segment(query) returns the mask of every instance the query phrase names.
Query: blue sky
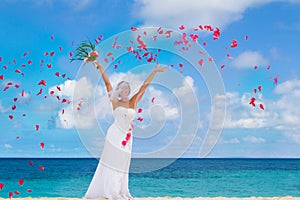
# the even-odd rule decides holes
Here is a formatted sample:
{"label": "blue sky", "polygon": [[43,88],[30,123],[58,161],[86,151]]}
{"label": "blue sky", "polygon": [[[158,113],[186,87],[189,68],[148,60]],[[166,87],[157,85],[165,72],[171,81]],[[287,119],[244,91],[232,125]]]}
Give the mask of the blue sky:
{"label": "blue sky", "polygon": [[[69,55],[82,40],[104,37],[97,48],[101,53],[100,59],[107,68],[107,72],[114,86],[121,78],[130,81],[134,92],[153,68],[154,64],[145,60],[139,61],[131,54],[117,56],[121,51],[125,52],[131,40],[136,42],[136,35],[147,31],[148,36],[143,35],[143,40],[151,36],[151,31],[163,26],[164,31],[172,30],[172,39],[158,37],[158,41],[147,40],[147,46],[159,47],[148,50],[154,54],[158,54],[157,59],[161,64],[172,65],[166,72],[157,75],[147,91],[143,100],[138,107],[144,111],[136,115],[133,152],[138,156],[149,156],[163,149],[171,148],[158,156],[169,156],[199,157],[201,151],[207,150],[205,156],[212,157],[300,157],[300,127],[300,110],[298,104],[300,97],[299,40],[300,22],[299,13],[300,1],[262,1],[246,0],[239,3],[228,0],[224,6],[223,1],[198,2],[173,0],[175,1],[96,1],[92,0],[76,1],[44,1],[3,1],[0,6],[0,58],[0,75],[4,75],[4,80],[0,80],[0,142],[0,157],[84,157],[97,156],[101,150],[106,130],[113,120],[110,106],[101,79],[91,65],[82,66],[81,62],[69,62]],[[170,41],[177,40],[181,33],[198,34],[198,43],[189,42],[194,46],[188,51],[178,51],[178,47],[170,45]],[[212,33],[205,31],[193,31],[200,25],[209,25],[220,28],[221,34],[218,40],[213,40]],[[113,52],[116,60],[108,65],[103,60],[107,52]],[[62,103],[48,94],[54,90],[59,97],[71,100],[70,104]],[[117,44],[122,46],[120,50],[111,48],[111,44],[118,35]],[[81,112],[72,113],[80,101],[83,101]],[[205,60],[202,68],[198,65],[191,65],[202,58]],[[256,98],[256,107],[249,105],[251,96]],[[232,40],[236,40],[239,45],[235,48],[230,48]],[[47,86],[38,85],[40,80],[46,80]],[[44,52],[55,52],[53,56],[44,56]],[[259,86],[263,87],[261,92],[252,92]],[[7,90],[3,91],[9,81],[13,83]],[[138,32],[131,31],[130,27],[138,27]],[[45,142],[45,149],[40,148],[40,142]],[[44,94],[36,96],[41,87]],[[200,50],[209,54],[205,56],[199,54]],[[212,57],[215,62],[208,62],[207,57]],[[264,105],[265,110],[259,109],[260,102]],[[272,80],[279,75],[277,84]],[[214,90],[222,92],[218,94],[210,93]],[[137,117],[143,117],[143,122],[138,121]],[[186,26],[184,30],[178,29],[182,25]],[[226,114],[222,107],[226,103]],[[60,86],[61,92],[57,91],[56,86]],[[23,89],[26,96],[20,96]],[[9,119],[9,115],[14,115],[13,120]],[[183,68],[179,68],[179,63],[183,63]],[[60,73],[59,77],[55,76],[56,71]],[[227,53],[233,57],[228,60]],[[39,131],[34,129],[38,123]],[[118,64],[118,68],[114,69],[114,64]],[[150,102],[154,96],[155,102]],[[47,64],[53,65],[48,69]],[[16,89],[15,84],[21,85]],[[22,73],[15,73],[19,69]],[[44,64],[40,66],[42,59]]]}

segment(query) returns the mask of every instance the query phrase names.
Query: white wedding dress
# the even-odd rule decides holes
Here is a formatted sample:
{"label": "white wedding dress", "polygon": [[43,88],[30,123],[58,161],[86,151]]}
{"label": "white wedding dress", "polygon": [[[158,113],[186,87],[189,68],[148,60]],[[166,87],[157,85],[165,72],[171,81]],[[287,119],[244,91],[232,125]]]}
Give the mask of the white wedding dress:
{"label": "white wedding dress", "polygon": [[127,199],[132,198],[128,188],[128,180],[129,168],[131,159],[132,141],[132,137],[133,121],[135,114],[135,110],[131,108],[127,108],[119,106],[113,112],[114,120],[113,124],[109,128],[105,140],[103,151],[95,173],[87,191],[84,197],[88,199],[103,198],[107,198],[110,200],[123,199]]}

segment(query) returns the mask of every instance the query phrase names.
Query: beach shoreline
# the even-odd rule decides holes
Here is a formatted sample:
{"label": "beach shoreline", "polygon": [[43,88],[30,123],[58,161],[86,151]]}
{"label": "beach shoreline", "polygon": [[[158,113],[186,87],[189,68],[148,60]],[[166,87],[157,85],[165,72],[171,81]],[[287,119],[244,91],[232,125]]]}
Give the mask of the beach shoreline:
{"label": "beach shoreline", "polygon": [[[164,197],[145,197],[133,198],[133,200],[300,200],[300,197],[287,196],[269,197],[240,197],[242,198],[236,197],[196,197],[190,198],[176,197],[172,197],[166,196]],[[11,199],[18,200],[88,200],[84,198],[55,197],[25,197],[23,198],[13,198]],[[0,200],[9,200],[9,198],[0,198]],[[98,200],[107,200],[104,198],[98,198]]]}

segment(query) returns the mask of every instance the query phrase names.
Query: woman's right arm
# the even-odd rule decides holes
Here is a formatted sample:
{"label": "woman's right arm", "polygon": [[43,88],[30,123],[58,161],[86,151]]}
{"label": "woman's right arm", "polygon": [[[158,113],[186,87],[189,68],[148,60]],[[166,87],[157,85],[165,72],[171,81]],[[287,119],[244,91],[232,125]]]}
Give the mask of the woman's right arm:
{"label": "woman's right arm", "polygon": [[93,62],[93,63],[96,68],[96,69],[100,69],[100,71],[102,75],[102,77],[106,86],[107,92],[111,92],[112,91],[112,87],[110,82],[105,72],[103,67],[100,63],[96,61],[97,62]]}

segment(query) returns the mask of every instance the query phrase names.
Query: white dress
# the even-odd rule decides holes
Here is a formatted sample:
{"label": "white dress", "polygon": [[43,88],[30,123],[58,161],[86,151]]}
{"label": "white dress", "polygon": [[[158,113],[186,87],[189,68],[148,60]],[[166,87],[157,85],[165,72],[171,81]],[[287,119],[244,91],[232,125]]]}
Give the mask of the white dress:
{"label": "white dress", "polygon": [[99,198],[107,198],[111,200],[132,198],[128,188],[128,178],[130,162],[131,158],[132,142],[132,135],[133,124],[132,124],[135,114],[135,110],[131,108],[127,108],[119,106],[113,111],[114,121],[112,125],[108,129],[102,154],[93,178],[85,195],[84,198],[90,199]]}

